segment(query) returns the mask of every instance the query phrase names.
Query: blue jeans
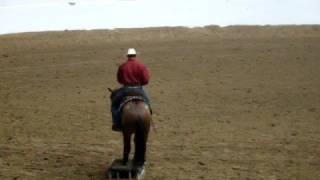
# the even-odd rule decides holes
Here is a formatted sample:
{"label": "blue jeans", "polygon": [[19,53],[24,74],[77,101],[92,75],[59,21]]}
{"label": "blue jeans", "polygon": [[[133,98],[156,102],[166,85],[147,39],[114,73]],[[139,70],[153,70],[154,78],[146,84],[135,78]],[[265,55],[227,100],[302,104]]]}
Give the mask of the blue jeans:
{"label": "blue jeans", "polygon": [[112,99],[112,103],[111,107],[112,117],[113,126],[120,128],[121,126],[121,119],[119,109],[119,107],[124,97],[128,95],[129,94],[135,94],[143,96],[143,97],[145,101],[148,105],[151,110],[150,101],[142,86],[140,87],[123,87],[113,92]]}

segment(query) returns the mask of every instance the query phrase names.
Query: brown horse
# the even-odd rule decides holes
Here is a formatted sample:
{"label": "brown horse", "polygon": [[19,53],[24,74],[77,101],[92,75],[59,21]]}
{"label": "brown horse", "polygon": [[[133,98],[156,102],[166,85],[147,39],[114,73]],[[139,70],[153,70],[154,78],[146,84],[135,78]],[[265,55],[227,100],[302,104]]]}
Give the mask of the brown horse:
{"label": "brown horse", "polygon": [[[121,118],[123,138],[123,163],[126,164],[129,159],[129,155],[131,147],[131,137],[134,133],[135,135],[134,137],[135,149],[133,161],[135,165],[139,166],[143,166],[145,161],[146,149],[151,120],[152,117],[148,105],[143,100],[139,99],[133,99],[126,103],[123,107],[121,113]],[[110,89],[108,90],[112,93],[110,98],[112,99],[114,91]]]}

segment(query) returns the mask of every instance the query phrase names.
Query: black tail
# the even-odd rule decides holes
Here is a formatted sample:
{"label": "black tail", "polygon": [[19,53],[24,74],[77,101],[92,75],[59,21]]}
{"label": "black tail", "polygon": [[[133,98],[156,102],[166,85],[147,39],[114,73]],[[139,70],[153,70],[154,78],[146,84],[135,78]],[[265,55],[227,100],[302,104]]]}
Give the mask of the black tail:
{"label": "black tail", "polygon": [[139,165],[143,165],[145,161],[146,148],[147,136],[148,135],[144,121],[145,120],[141,117],[143,116],[139,116],[139,118],[136,124],[135,141],[135,150],[134,161]]}

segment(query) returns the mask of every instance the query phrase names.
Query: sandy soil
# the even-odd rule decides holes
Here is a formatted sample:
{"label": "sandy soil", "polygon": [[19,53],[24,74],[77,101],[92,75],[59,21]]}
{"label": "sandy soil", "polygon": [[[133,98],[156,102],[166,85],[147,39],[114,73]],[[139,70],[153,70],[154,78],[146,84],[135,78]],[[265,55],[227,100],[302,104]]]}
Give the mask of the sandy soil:
{"label": "sandy soil", "polygon": [[233,179],[290,179],[313,180],[320,179],[320,26],[288,26],[286,27],[231,27],[223,28],[213,27],[189,29],[181,28],[121,29],[110,31],[75,31],[30,33],[0,36],[0,179],[103,179],[105,170],[113,159],[121,157],[122,147],[121,135],[110,130],[111,122],[109,94],[105,92],[108,87],[118,87],[115,77],[117,66],[125,60],[124,54],[128,47],[135,47],[140,53],[139,57],[149,68],[152,74],[152,80],[146,89],[151,98],[154,110],[154,121],[157,127],[157,133],[152,130],[148,144],[146,179],[158,180]]}

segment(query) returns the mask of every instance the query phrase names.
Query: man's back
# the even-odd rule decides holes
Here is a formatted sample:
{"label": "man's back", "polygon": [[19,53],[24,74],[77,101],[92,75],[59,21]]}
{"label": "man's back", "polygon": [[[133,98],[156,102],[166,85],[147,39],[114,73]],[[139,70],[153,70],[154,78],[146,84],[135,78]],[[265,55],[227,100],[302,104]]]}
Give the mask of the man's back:
{"label": "man's back", "polygon": [[135,59],[131,59],[129,58],[127,62],[121,65],[118,70],[117,77],[119,83],[125,86],[142,86],[148,84],[150,76],[149,77],[149,73],[146,67],[141,63],[140,63]]}

